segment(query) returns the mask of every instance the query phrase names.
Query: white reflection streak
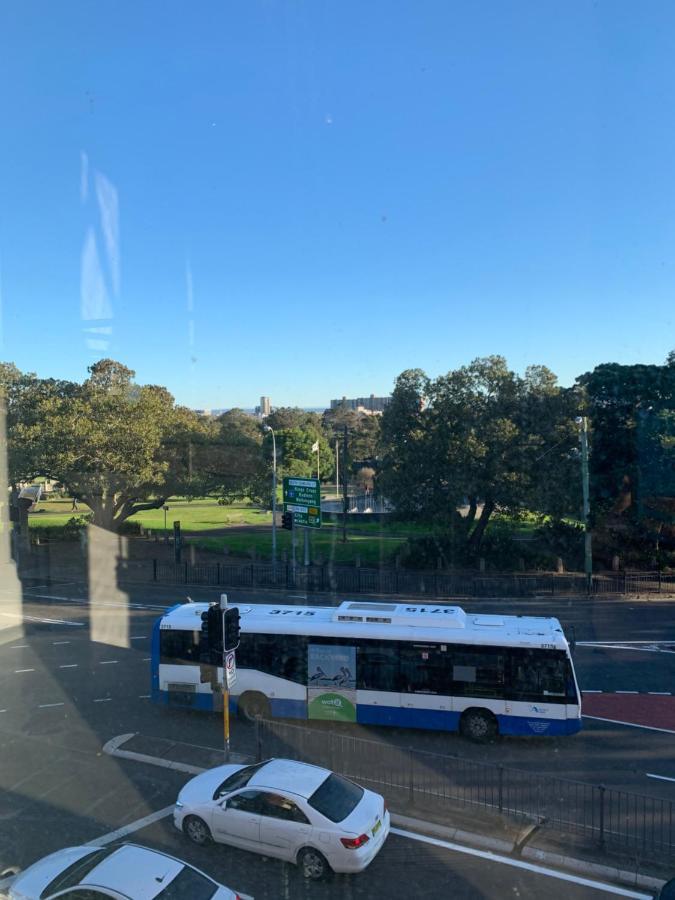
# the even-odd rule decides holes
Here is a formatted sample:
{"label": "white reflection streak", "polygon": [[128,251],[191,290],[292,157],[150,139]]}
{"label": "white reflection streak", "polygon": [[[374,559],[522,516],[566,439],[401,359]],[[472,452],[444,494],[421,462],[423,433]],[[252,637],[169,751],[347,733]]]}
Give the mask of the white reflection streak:
{"label": "white reflection streak", "polygon": [[119,206],[117,189],[101,172],[96,172],[96,191],[104,240],[109,264],[114,295],[118,296],[120,283],[119,242]]}
{"label": "white reflection streak", "polygon": [[93,229],[89,227],[84,244],[81,259],[81,316],[83,320],[112,319],[112,310],[105,284],[96,246],[96,242]]}
{"label": "white reflection streak", "polygon": [[81,151],[80,187],[80,195],[81,203],[85,204],[88,198],[88,185],[89,163],[88,156],[85,151]]}

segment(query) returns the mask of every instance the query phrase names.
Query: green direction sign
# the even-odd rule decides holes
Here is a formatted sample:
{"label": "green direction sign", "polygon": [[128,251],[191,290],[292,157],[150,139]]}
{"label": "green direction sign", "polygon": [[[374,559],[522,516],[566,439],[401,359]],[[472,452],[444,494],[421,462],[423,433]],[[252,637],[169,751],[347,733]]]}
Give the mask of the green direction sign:
{"label": "green direction sign", "polygon": [[321,510],[320,483],[318,479],[304,478],[283,477],[283,497],[284,511],[292,513],[294,518],[294,525],[318,529],[321,525]]}

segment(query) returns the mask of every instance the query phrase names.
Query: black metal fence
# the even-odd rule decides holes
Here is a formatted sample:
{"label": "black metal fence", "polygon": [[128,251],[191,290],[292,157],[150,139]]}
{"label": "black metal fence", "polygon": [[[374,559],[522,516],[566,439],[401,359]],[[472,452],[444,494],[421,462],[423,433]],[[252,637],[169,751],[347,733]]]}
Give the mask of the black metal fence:
{"label": "black metal fence", "polygon": [[675,803],[661,798],[635,794],[603,786],[563,779],[508,767],[366,740],[333,730],[319,730],[276,721],[260,720],[256,723],[258,759],[279,756],[306,761],[329,768],[381,792],[395,791],[400,799],[402,791],[410,802],[434,800],[444,805],[480,808],[528,820],[561,833],[578,836],[603,848],[628,850],[636,854],[661,856],[675,853]]}
{"label": "black metal fence", "polygon": [[[490,574],[453,573],[442,570],[417,571],[395,568],[373,568],[321,565],[291,567],[288,563],[278,563],[276,567],[269,563],[175,563],[153,560],[152,578],[155,582],[253,588],[280,587],[315,592],[333,591],[341,593],[378,593],[388,595],[423,595],[435,597],[517,597],[550,596],[588,593],[588,583],[585,575],[576,573]],[[593,594],[617,593],[642,594],[675,593],[675,576],[658,573],[614,573],[593,576],[591,588]]]}

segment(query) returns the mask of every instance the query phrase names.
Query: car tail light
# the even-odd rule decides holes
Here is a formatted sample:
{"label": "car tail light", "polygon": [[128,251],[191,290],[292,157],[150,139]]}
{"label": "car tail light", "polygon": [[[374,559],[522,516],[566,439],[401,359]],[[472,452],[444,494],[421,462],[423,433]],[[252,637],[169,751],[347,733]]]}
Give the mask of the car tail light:
{"label": "car tail light", "polygon": [[362,834],[356,838],[339,838],[343,846],[348,849],[358,849],[370,840],[366,834]]}

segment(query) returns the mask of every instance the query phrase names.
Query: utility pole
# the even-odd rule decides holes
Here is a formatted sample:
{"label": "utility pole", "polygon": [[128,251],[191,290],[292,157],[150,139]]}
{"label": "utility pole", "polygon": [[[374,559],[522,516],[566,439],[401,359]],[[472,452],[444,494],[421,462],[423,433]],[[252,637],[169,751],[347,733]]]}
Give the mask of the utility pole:
{"label": "utility pole", "polygon": [[584,568],[587,584],[587,589],[590,595],[592,588],[592,538],[590,524],[590,503],[589,470],[588,431],[588,421],[586,416],[577,418],[577,423],[580,427],[581,460],[582,474],[583,508],[583,515],[585,532],[584,539]]}
{"label": "utility pole", "polygon": [[309,555],[309,528],[305,526],[304,531],[304,565],[305,567],[309,566],[310,562]]}
{"label": "utility pole", "polygon": [[291,534],[292,556],[292,572],[293,586],[295,586],[296,578],[296,533],[295,516],[293,515],[292,521]]}
{"label": "utility pole", "polygon": [[339,442],[336,437],[335,444],[335,450],[336,472],[336,482],[335,484],[336,498],[339,497]]}
{"label": "utility pole", "polygon": [[348,470],[347,461],[348,428],[345,424],[343,434],[343,505],[343,531],[342,542],[346,544],[347,538],[347,512],[348,508],[347,485],[347,474]]}

